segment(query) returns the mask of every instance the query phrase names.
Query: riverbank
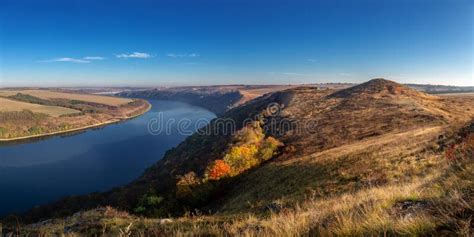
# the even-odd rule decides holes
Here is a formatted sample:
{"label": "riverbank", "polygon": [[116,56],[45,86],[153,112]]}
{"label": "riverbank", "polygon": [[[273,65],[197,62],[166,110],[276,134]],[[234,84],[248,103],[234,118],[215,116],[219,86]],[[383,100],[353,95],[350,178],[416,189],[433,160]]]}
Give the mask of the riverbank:
{"label": "riverbank", "polygon": [[35,138],[45,137],[64,134],[72,132],[75,132],[89,129],[108,125],[128,120],[135,118],[144,114],[150,110],[152,106],[151,105],[148,101],[144,100],[147,104],[147,108],[145,110],[141,111],[136,114],[130,116],[118,118],[116,118],[95,124],[69,129],[41,134],[38,134],[18,137],[10,138],[0,138],[0,143],[3,142],[10,142],[30,139]]}
{"label": "riverbank", "polygon": [[[171,126],[170,133],[150,133],[147,125],[151,119],[155,119],[162,115],[165,120],[172,119],[176,121],[191,119],[191,124],[188,129],[197,129],[202,120],[210,121],[215,118],[214,114],[205,109],[178,102],[149,100],[152,107],[148,112],[134,118],[114,124],[51,136],[10,142],[0,143],[0,184],[2,191],[0,198],[0,217],[15,213],[19,214],[39,205],[43,205],[68,196],[73,196],[96,192],[106,191],[129,183],[141,175],[143,171],[162,158],[165,152],[176,146],[187,137],[187,133],[178,133],[177,124]],[[146,103],[136,108],[137,113],[142,112],[147,108]],[[42,195],[37,195],[40,189]]]}

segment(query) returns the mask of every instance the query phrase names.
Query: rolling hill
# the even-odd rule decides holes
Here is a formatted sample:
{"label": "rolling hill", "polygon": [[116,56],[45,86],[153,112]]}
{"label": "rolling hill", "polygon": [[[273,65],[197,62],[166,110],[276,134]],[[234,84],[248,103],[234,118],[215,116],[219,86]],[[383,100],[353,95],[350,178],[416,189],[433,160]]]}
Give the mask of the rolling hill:
{"label": "rolling hill", "polygon": [[[384,79],[375,79],[343,90],[321,89],[310,87],[298,87],[263,95],[227,111],[202,130],[213,130],[221,121],[232,120],[236,133],[227,133],[224,129],[211,133],[195,133],[175,148],[167,152],[164,158],[148,169],[140,178],[126,186],[106,192],[67,198],[58,202],[33,209],[22,217],[26,223],[54,217],[59,218],[76,213],[64,221],[58,219],[25,227],[31,232],[48,231],[58,233],[72,226],[72,232],[87,233],[92,230],[114,232],[128,231],[132,234],[180,234],[272,236],[277,235],[426,235],[442,232],[449,234],[469,234],[472,229],[473,182],[472,139],[474,131],[471,122],[474,117],[474,98],[432,96]],[[263,138],[259,136],[260,130],[266,140],[271,137],[282,143],[271,159],[252,165],[238,173],[214,180],[208,178],[210,165],[217,160],[226,160],[235,147],[246,147],[259,143]],[[446,152],[461,146],[463,158],[455,161],[445,159]],[[151,219],[143,219],[112,208],[147,216]],[[174,219],[152,219],[169,215]],[[100,206],[113,206],[106,209],[94,209]],[[243,139],[242,134],[251,134]],[[187,191],[183,199],[183,188]],[[249,117],[252,125],[248,127]]]}

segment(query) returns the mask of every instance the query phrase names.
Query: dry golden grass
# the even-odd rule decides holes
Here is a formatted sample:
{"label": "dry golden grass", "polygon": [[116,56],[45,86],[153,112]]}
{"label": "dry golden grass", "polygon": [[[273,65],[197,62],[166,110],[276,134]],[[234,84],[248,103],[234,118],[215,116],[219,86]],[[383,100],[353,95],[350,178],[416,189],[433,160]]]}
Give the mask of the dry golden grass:
{"label": "dry golden grass", "polygon": [[[355,191],[364,186],[387,184],[409,180],[414,177],[426,175],[430,169],[439,165],[442,159],[436,159],[430,147],[434,145],[436,137],[443,131],[440,126],[421,128],[403,132],[396,132],[360,141],[308,155],[296,156],[288,160],[268,164],[242,177],[239,181],[240,185],[230,192],[228,196],[233,197],[224,201],[220,211],[228,213],[238,213],[244,210],[255,212],[265,210],[270,206],[274,206],[274,201],[279,200],[279,205],[288,206],[293,206],[310,196],[315,197],[321,197]],[[247,190],[242,193],[238,190]]]}
{"label": "dry golden grass", "polygon": [[[429,176],[424,178],[401,184],[378,187],[368,187],[354,193],[350,193],[339,196],[329,196],[313,200],[309,199],[294,208],[284,210],[277,213],[271,213],[269,217],[258,217],[251,215],[247,218],[231,224],[227,232],[233,234],[242,234],[246,236],[299,236],[303,235],[322,236],[359,236],[406,235],[414,236],[436,232],[436,227],[455,221],[448,210],[437,210],[444,205],[434,206],[429,206],[434,203],[442,201],[445,206],[451,206],[469,208],[466,204],[463,196],[459,196],[460,190],[441,190],[436,186],[439,176]],[[412,203],[414,208],[406,213],[398,213],[393,207],[402,202]],[[469,226],[460,226],[457,234],[468,236]],[[415,205],[417,203],[430,203],[420,208]]]}
{"label": "dry golden grass", "polygon": [[79,113],[80,111],[68,108],[61,107],[57,106],[48,106],[23,102],[8,99],[0,98],[0,112],[5,112],[18,111],[29,110],[35,113],[41,113],[46,114],[53,117],[58,117],[62,115],[70,114]]}
{"label": "dry golden grass", "polygon": [[21,93],[26,94],[43,99],[60,99],[77,100],[96,103],[108,105],[113,106],[117,106],[121,105],[126,104],[133,101],[131,99],[106,96],[95,95],[87,94],[82,94],[59,92],[55,91],[43,90],[4,90],[0,92],[0,96],[10,96],[18,94],[16,93]]}
{"label": "dry golden grass", "polygon": [[[329,195],[323,198],[309,198],[295,207],[282,209],[265,215],[247,213],[239,215],[191,215],[174,219],[148,219],[140,218],[109,208],[102,208],[78,213],[69,218],[52,220],[20,228],[21,233],[51,235],[62,235],[66,230],[75,236],[108,235],[119,235],[125,233],[129,236],[388,236],[418,236],[438,234],[442,235],[471,236],[472,232],[469,216],[459,217],[464,213],[472,211],[472,202],[466,191],[473,186],[473,166],[472,161],[461,170],[454,171],[446,164],[440,172],[406,182],[376,187],[366,186],[356,192],[339,195]],[[401,202],[405,205],[400,209]]]}

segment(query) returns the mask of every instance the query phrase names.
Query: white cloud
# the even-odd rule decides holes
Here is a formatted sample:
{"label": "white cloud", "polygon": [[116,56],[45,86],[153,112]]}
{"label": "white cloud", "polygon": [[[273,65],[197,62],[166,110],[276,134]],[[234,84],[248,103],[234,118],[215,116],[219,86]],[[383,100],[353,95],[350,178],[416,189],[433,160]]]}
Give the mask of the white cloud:
{"label": "white cloud", "polygon": [[63,62],[80,63],[90,63],[91,61],[89,60],[79,59],[67,57],[61,57],[63,58],[58,58],[47,60],[39,61],[42,62]]}
{"label": "white cloud", "polygon": [[134,52],[130,54],[122,54],[114,55],[118,58],[140,58],[144,59],[153,57],[153,56],[147,53],[135,52]]}
{"label": "white cloud", "polygon": [[168,57],[177,58],[188,58],[199,57],[200,55],[196,53],[186,54],[180,54],[168,53],[167,55]]}
{"label": "white cloud", "polygon": [[306,76],[307,74],[296,73],[292,72],[287,72],[283,73],[284,75],[293,76]]}
{"label": "white cloud", "polygon": [[106,59],[104,57],[94,56],[87,56],[82,58],[85,60],[102,60]]}
{"label": "white cloud", "polygon": [[343,73],[338,73],[339,76],[348,77],[353,75],[351,73],[341,72]]}
{"label": "white cloud", "polygon": [[315,63],[319,61],[315,59],[307,59],[308,62]]}

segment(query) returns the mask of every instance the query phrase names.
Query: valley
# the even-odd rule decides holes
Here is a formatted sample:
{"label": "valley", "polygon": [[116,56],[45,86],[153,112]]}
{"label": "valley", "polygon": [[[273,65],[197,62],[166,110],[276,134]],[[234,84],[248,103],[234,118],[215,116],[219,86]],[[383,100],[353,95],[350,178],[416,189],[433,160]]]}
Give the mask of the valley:
{"label": "valley", "polygon": [[474,237],[474,107],[473,0],[395,0],[227,1],[206,0],[192,1],[141,0],[127,1],[4,1],[0,3],[0,237],[141,237],[194,236],[279,237],[451,236]]}
{"label": "valley", "polygon": [[[473,138],[474,98],[469,96],[430,95],[384,79],[374,79],[365,83],[343,89],[320,88],[300,86],[265,94],[226,111],[202,130],[218,126],[219,119],[230,119],[235,122],[237,132],[229,134],[221,130],[209,134],[197,132],[166,153],[163,158],[146,170],[142,176],[127,185],[104,192],[66,198],[53,203],[34,208],[20,216],[24,223],[39,223],[23,226],[29,233],[61,233],[66,229],[73,233],[89,235],[94,231],[115,234],[126,231],[133,235],[147,235],[159,233],[166,235],[187,235],[191,233],[205,235],[288,236],[303,235],[428,235],[439,232],[461,235],[470,231],[469,217],[472,213],[473,167]],[[271,150],[267,149],[266,141],[274,141]],[[261,154],[270,154],[270,158],[261,158]]]}

